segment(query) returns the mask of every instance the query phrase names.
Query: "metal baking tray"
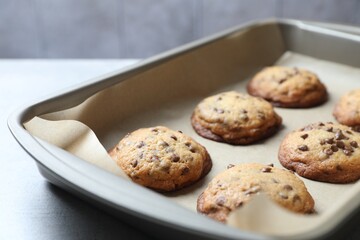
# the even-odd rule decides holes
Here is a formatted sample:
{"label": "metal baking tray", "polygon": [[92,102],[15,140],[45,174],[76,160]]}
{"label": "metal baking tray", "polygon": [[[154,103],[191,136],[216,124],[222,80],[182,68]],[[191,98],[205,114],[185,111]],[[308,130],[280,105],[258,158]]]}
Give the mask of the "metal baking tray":
{"label": "metal baking tray", "polygon": [[[182,103],[192,107],[202,98],[212,93],[230,89],[233,83],[244,82],[262,67],[274,64],[288,51],[310,57],[360,69],[360,30],[354,27],[290,20],[265,20],[242,25],[180,47],[142,61],[130,67],[88,81],[35,101],[14,112],[8,119],[8,125],[13,135],[19,143],[34,159],[42,175],[52,183],[73,193],[105,209],[132,224],[154,233],[160,237],[167,238],[169,233],[175,239],[193,238],[200,239],[273,239],[273,236],[233,228],[198,214],[180,205],[169,198],[114,175],[77,157],[69,152],[32,135],[24,127],[24,123],[37,116],[43,116],[64,110],[74,108],[86,102],[92,97],[114,86],[118,86],[126,96],[122,99],[119,95],[119,101],[125,101],[124,109],[116,110],[122,112],[126,107],[131,113],[129,106],[143,110],[147,108],[143,101],[149,101],[148,106],[160,106],[165,99],[173,97],[174,102],[162,104],[173,108]],[[334,231],[360,207],[360,182],[347,186],[350,193],[340,199],[336,209],[326,210],[328,218],[304,232],[280,237],[286,239],[304,239],[325,238]],[[164,111],[163,118],[188,118]],[[144,126],[124,124],[120,132],[131,131],[130,126],[139,128]],[[97,135],[106,148],[111,147],[106,136]],[[147,92],[145,87],[139,88],[140,84],[148,87],[150,93],[154,89],[153,95],[141,98]],[[86,124],[97,133],[98,129],[90,119]],[[93,113],[94,118],[99,118],[98,109],[86,109]],[[264,147],[275,148],[276,144],[264,141]],[[163,92],[163,96],[157,99],[156,91]],[[188,132],[192,131],[188,121],[185,127]],[[155,121],[150,118],[148,124],[159,125]],[[260,155],[262,146],[256,145],[256,150]],[[195,134],[191,133],[199,142],[204,141]],[[275,138],[280,142],[282,134]],[[284,110],[283,114],[291,115]],[[135,109],[132,114],[137,115]],[[133,116],[128,114],[129,120]],[[157,86],[152,86],[153,81]],[[174,89],[180,90],[174,93]]]}

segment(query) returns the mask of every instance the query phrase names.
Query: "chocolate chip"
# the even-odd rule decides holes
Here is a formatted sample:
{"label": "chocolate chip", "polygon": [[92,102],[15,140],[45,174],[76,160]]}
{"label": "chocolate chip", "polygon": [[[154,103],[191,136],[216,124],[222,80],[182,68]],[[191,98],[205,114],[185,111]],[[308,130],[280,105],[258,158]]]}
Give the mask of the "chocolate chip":
{"label": "chocolate chip", "polygon": [[220,206],[223,206],[225,204],[226,200],[227,199],[223,196],[219,196],[216,200],[216,204]]}
{"label": "chocolate chip", "polygon": [[357,148],[358,148],[358,143],[355,141],[351,141],[350,144],[352,147]]}
{"label": "chocolate chip", "polygon": [[309,149],[307,145],[299,145],[298,148],[299,150],[304,151],[308,151]]}
{"label": "chocolate chip", "polygon": [[320,141],[320,145],[324,145],[326,143],[325,139],[321,139]]}
{"label": "chocolate chip", "polygon": [[344,149],[343,152],[345,155],[350,156],[351,155],[351,151]]}
{"label": "chocolate chip", "polygon": [[272,167],[265,167],[261,169],[261,172],[268,173],[270,173],[272,169],[270,168]]}
{"label": "chocolate chip", "polygon": [[349,139],[341,132],[343,131],[339,130],[335,133],[335,140]]}
{"label": "chocolate chip", "polygon": [[324,153],[327,155],[329,155],[329,156],[333,154],[333,151],[330,149],[324,149]]}
{"label": "chocolate chip", "polygon": [[274,164],[273,163],[269,163],[268,165],[267,163],[267,166],[274,167]]}
{"label": "chocolate chip", "polygon": [[171,156],[171,161],[173,162],[177,162],[181,159],[180,158],[178,155],[174,154]]}
{"label": "chocolate chip", "polygon": [[304,134],[300,136],[302,137],[301,138],[305,139],[304,140],[310,135],[306,134]]}
{"label": "chocolate chip", "polygon": [[283,199],[288,199],[288,197],[285,193],[281,192],[279,192],[280,197]]}
{"label": "chocolate chip", "polygon": [[351,127],[352,130],[356,132],[360,132],[360,124],[359,126],[355,126]]}
{"label": "chocolate chip", "polygon": [[229,169],[235,166],[234,164],[229,164],[227,167],[227,169]]}
{"label": "chocolate chip", "polygon": [[169,136],[174,140],[177,141],[177,137],[175,135],[171,135],[173,136]]}
{"label": "chocolate chip", "polygon": [[178,130],[179,133],[184,133],[180,130]]}
{"label": "chocolate chip", "polygon": [[350,146],[345,146],[345,148],[343,149],[350,151],[350,152],[354,152],[353,148]]}
{"label": "chocolate chip", "polygon": [[136,168],[135,167],[137,166],[138,162],[139,161],[135,160],[131,163],[132,167]]}
{"label": "chocolate chip", "polygon": [[248,121],[249,119],[249,117],[245,114],[241,114],[240,117],[240,119],[244,121]]}
{"label": "chocolate chip", "polygon": [[329,138],[325,139],[325,142],[329,144],[333,144],[334,143],[334,139],[332,138]]}
{"label": "chocolate chip", "polygon": [[298,202],[296,201],[301,201],[301,197],[300,199],[299,195],[295,194],[293,198],[293,203]]}
{"label": "chocolate chip", "polygon": [[351,136],[352,134],[352,132],[348,130],[346,130],[346,133],[350,134]]}
{"label": "chocolate chip", "polygon": [[336,145],[332,145],[331,148],[331,149],[333,152],[337,152],[338,151],[338,147]]}
{"label": "chocolate chip", "polygon": [[284,185],[283,189],[289,191],[293,190],[293,187],[287,184],[288,185]]}
{"label": "chocolate chip", "polygon": [[189,150],[193,153],[195,153],[197,149],[195,147],[191,146],[190,146]]}
{"label": "chocolate chip", "polygon": [[259,118],[263,120],[265,120],[265,114],[262,112],[258,112],[258,116],[257,114],[258,118]]}
{"label": "chocolate chip", "polygon": [[181,175],[185,175],[189,173],[190,169],[188,167],[184,167],[182,170],[182,171]]}
{"label": "chocolate chip", "polygon": [[321,122],[320,121],[319,126],[325,126],[325,124]]}
{"label": "chocolate chip", "polygon": [[344,149],[345,145],[343,141],[336,141],[336,146],[339,148]]}
{"label": "chocolate chip", "polygon": [[281,84],[287,80],[286,78],[283,78],[279,80],[279,84]]}
{"label": "chocolate chip", "polygon": [[246,113],[244,114],[248,113],[248,111],[244,109],[241,109],[240,112],[242,113]]}
{"label": "chocolate chip", "polygon": [[330,127],[326,129],[326,131],[331,132],[333,131],[333,127]]}
{"label": "chocolate chip", "polygon": [[158,145],[159,144],[161,146],[166,147],[170,145],[166,142],[164,141],[163,141],[159,141]]}
{"label": "chocolate chip", "polygon": [[151,129],[152,132],[158,132],[158,129],[156,128]]}

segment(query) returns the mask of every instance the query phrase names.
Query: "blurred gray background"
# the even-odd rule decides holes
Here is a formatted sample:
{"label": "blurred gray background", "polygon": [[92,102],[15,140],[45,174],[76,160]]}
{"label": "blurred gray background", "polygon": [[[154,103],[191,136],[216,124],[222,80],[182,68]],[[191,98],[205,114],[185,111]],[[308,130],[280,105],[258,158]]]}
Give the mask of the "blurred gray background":
{"label": "blurred gray background", "polygon": [[192,41],[230,27],[252,20],[268,18],[292,18],[355,25],[360,25],[360,0],[354,0],[0,0],[0,58],[144,58]]}

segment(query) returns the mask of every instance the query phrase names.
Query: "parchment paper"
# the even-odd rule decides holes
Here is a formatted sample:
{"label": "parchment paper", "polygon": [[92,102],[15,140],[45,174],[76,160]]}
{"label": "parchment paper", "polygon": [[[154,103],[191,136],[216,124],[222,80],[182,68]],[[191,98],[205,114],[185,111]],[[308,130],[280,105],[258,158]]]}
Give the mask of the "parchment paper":
{"label": "parchment paper", "polygon": [[[156,71],[172,71],[171,67],[149,71],[129,81],[123,82],[103,91],[98,93],[77,107],[63,111],[40,116],[25,124],[26,129],[36,136],[52,143],[64,149],[117,175],[122,176],[121,170],[110,161],[105,151],[112,147],[127,133],[139,128],[163,125],[176,130],[181,130],[186,134],[192,137],[207,148],[213,160],[213,167],[211,171],[203,180],[188,188],[164,196],[191,210],[196,211],[196,202],[197,198],[212,178],[221,171],[225,170],[227,165],[247,162],[274,163],[276,167],[282,168],[277,158],[279,144],[287,133],[310,123],[321,121],[335,121],[332,115],[334,105],[340,96],[352,89],[360,87],[360,69],[317,59],[287,51],[274,65],[293,66],[307,69],[316,73],[327,87],[330,98],[325,104],[318,107],[307,109],[275,109],[283,117],[283,127],[277,134],[265,140],[249,146],[235,146],[211,141],[198,136],[191,127],[190,120],[191,113],[199,101],[205,97],[224,91],[233,90],[246,93],[245,87],[248,80],[256,72],[242,71],[236,76],[228,76],[232,80],[218,79],[211,72],[211,68],[207,69],[206,74],[197,80],[196,76],[188,79],[191,75],[185,72],[174,81],[161,78]],[[233,226],[276,235],[280,235],[304,231],[313,223],[311,219],[321,218],[328,211],[336,206],[340,207],[346,200],[355,184],[331,184],[302,179],[315,200],[317,215],[312,217],[296,215],[288,212],[282,216],[281,222],[291,222],[297,228],[284,228],[274,224],[276,217],[271,217],[271,221],[267,221],[270,227],[260,227],[255,224],[244,223],[236,218],[237,214],[249,216],[268,204],[253,204],[238,210],[229,222]],[[62,132],[71,132],[79,127],[81,121],[82,132],[86,132],[86,137],[81,133],[73,137],[57,133]],[[271,214],[265,214],[260,218],[270,218]],[[261,198],[259,202],[267,202],[266,198]],[[278,215],[278,208],[269,207],[274,210]],[[291,221],[283,221],[290,215]],[[203,84],[208,78],[208,84]]]}

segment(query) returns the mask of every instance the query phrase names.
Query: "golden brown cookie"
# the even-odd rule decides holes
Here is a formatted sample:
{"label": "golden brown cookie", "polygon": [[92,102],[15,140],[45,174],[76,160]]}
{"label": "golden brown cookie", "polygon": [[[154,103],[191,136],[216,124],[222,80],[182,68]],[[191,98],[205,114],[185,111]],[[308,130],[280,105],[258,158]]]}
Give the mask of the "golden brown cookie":
{"label": "golden brown cookie", "polygon": [[336,105],[334,109],[333,114],[337,121],[342,124],[356,128],[358,130],[360,130],[360,89],[356,89],[358,90],[353,90],[342,96],[338,103]]}
{"label": "golden brown cookie", "polygon": [[135,182],[146,187],[159,191],[170,191],[177,190],[198,181],[210,171],[212,164],[210,157],[207,151],[204,147],[188,136],[179,131],[175,131],[162,126],[139,129],[127,135],[111,150],[109,154],[130,178]]}
{"label": "golden brown cookie", "polygon": [[275,133],[281,125],[282,119],[274,110],[271,104],[262,99],[239,93],[232,91],[215,95],[207,98],[200,102],[195,109],[191,118],[192,126],[199,135],[208,139],[220,142],[224,142],[236,145],[249,144],[261,139],[263,139]]}
{"label": "golden brown cookie", "polygon": [[231,211],[249,202],[256,193],[261,192],[265,193],[272,200],[282,206],[292,211],[300,213],[311,213],[314,209],[314,200],[308,192],[303,182],[290,171],[283,169],[276,168],[271,165],[267,165],[256,163],[246,163],[234,166],[224,171],[213,178],[204,191],[199,197],[197,203],[197,208],[198,212],[202,213],[212,218],[222,222],[226,222],[227,217]]}
{"label": "golden brown cookie", "polygon": [[275,106],[287,108],[306,108],[316,106],[326,101],[327,99],[327,92],[326,88],[315,74],[309,71],[302,69],[279,66],[274,66],[265,68],[254,76],[249,82],[247,86],[247,92],[251,95],[263,98],[270,102]]}
{"label": "golden brown cookie", "polygon": [[301,176],[314,180],[333,183],[346,183],[355,181],[360,178],[360,151],[359,147],[360,141],[360,133],[354,131],[349,127],[340,124],[326,123],[315,123],[307,126],[299,130],[289,133],[282,142],[280,147],[278,156],[282,165],[288,169],[295,171]]}

